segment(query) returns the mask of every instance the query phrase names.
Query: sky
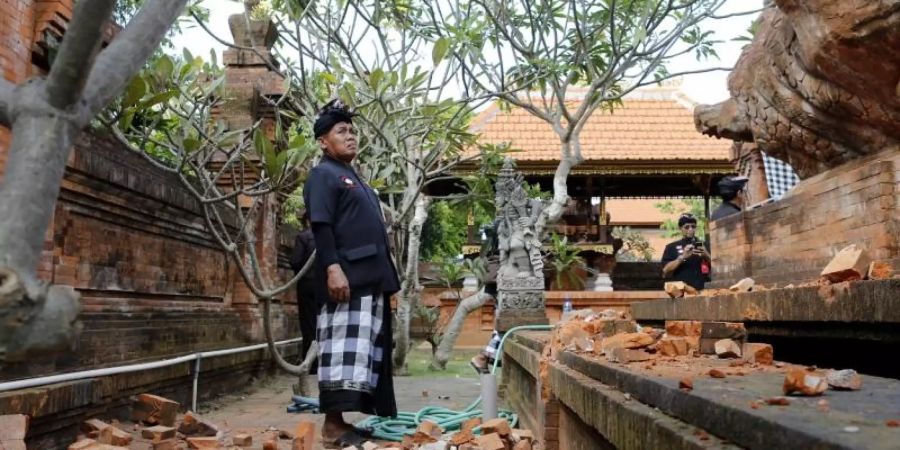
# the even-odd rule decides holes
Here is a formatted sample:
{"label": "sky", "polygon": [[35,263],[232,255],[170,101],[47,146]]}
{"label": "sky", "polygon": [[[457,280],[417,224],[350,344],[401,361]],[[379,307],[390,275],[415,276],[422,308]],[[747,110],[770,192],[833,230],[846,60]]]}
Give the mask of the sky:
{"label": "sky", "polygon": [[[725,41],[715,47],[720,59],[703,62],[696,61],[692,55],[686,55],[672,62],[668,69],[670,73],[694,70],[709,67],[732,67],[740,55],[742,47],[747,43],[731,41],[738,36],[745,35],[755,15],[735,17],[712,21],[705,25],[703,29],[713,31],[716,38]],[[717,71],[706,73],[685,75],[682,80],[681,90],[691,99],[699,103],[716,103],[728,98],[727,81],[728,71]],[[193,54],[207,59],[211,49],[215,50],[220,62],[222,52],[226,47],[218,42],[199,26],[185,27],[182,35],[174,37],[173,42],[178,54],[184,46]],[[243,13],[243,3],[232,0],[206,0],[201,4],[210,10],[209,29],[222,39],[230,41],[231,37],[227,22],[228,15]],[[762,0],[729,0],[718,14],[723,15],[762,8]]]}

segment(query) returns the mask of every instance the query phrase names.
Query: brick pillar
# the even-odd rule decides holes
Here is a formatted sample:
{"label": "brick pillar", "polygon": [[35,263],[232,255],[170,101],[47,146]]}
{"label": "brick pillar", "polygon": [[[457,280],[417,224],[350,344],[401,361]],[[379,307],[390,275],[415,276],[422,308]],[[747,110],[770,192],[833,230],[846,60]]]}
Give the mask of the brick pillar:
{"label": "brick pillar", "polygon": [[[262,128],[270,138],[274,137],[275,123],[273,110],[267,105],[266,98],[276,98],[283,93],[283,78],[269,68],[275,64],[271,51],[275,41],[274,24],[269,21],[251,21],[249,28],[242,13],[229,17],[229,25],[236,45],[255,48],[256,52],[248,50],[228,49],[223,52],[225,87],[228,99],[219,109],[218,116],[225,121],[230,129],[245,129],[262,119]],[[277,226],[279,203],[273,194],[264,198],[258,198],[257,220],[252,224],[257,238],[255,249],[264,277],[277,281],[278,241]],[[255,298],[234,269],[234,286],[230,300],[231,305],[240,311],[249,336],[256,338],[263,338],[261,312]],[[241,198],[239,203],[248,208],[252,203],[252,199]],[[281,321],[273,323],[276,335],[280,334]],[[221,186],[225,189],[231,184],[231,180],[222,180]],[[244,179],[249,185],[259,180],[255,179]],[[222,161],[213,161],[214,166]]]}

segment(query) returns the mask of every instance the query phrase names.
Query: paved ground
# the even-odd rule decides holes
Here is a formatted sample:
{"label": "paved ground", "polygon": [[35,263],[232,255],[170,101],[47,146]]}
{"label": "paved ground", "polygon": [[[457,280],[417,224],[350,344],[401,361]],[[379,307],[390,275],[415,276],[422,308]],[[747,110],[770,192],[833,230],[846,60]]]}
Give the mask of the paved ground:
{"label": "paved ground", "polygon": [[[249,432],[254,438],[254,448],[261,448],[263,437],[270,428],[286,430],[293,433],[297,423],[302,420],[313,421],[321,425],[324,415],[298,414],[286,413],[286,407],[290,402],[292,385],[297,379],[287,376],[278,376],[258,383],[244,392],[228,396],[200,405],[199,409],[202,416],[219,425],[222,430],[230,434],[237,432]],[[417,411],[423,407],[431,405],[447,407],[453,409],[463,409],[478,397],[480,390],[480,383],[473,373],[473,377],[444,377],[434,376],[400,377],[394,379],[398,405],[400,411]],[[280,449],[290,449],[290,440],[280,440]],[[358,414],[352,416],[348,414],[346,419],[356,421],[366,417]],[[315,449],[325,449],[319,442]]]}

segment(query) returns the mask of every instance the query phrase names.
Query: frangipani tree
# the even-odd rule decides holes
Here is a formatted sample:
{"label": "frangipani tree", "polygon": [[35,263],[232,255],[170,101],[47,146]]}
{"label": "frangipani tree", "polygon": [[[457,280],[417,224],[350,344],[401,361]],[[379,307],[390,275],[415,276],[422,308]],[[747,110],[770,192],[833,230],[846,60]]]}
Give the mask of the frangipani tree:
{"label": "frangipani tree", "polygon": [[0,190],[0,271],[0,360],[18,360],[46,352],[62,351],[73,344],[76,332],[75,319],[79,310],[78,295],[70,287],[52,286],[38,280],[36,271],[47,229],[55,208],[68,156],[78,134],[119,94],[155,51],[168,30],[186,8],[187,0],[148,1],[102,51],[101,42],[116,2],[112,0],[80,0],[74,4],[73,15],[47,77],[35,77],[17,86],[0,76],[0,125],[11,128],[12,138],[7,165]]}
{"label": "frangipani tree", "polygon": [[729,69],[722,67],[707,67],[693,71],[669,72],[666,67],[677,57],[694,54],[700,60],[716,56],[712,33],[701,28],[705,19],[713,19],[726,0],[608,0],[596,1],[574,0],[441,0],[416,3],[415,13],[409,20],[414,28],[448,49],[459,68],[455,80],[469,96],[493,95],[506,105],[521,108],[547,123],[559,139],[560,156],[553,182],[553,195],[543,220],[557,221],[568,199],[566,182],[572,168],[584,161],[579,133],[596,110],[612,110],[626,94],[638,88],[690,73]]}

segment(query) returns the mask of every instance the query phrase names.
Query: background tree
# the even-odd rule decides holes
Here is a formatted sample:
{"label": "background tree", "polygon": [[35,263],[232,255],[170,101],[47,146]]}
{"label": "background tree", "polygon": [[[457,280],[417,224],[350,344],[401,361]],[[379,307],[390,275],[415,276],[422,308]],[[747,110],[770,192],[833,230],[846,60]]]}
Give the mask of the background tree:
{"label": "background tree", "polygon": [[[434,182],[451,178],[450,171],[461,163],[476,162],[497,147],[478,147],[467,128],[474,109],[487,101],[488,96],[452,98],[447,87],[459,67],[458,63],[446,59],[448,49],[444,44],[435,45],[408,25],[406,8],[402,3],[367,0],[329,0],[314,2],[272,1],[272,16],[278,25],[280,49],[277,58],[291,83],[289,104],[300,114],[313,117],[324,89],[328,97],[338,97],[360,114],[355,122],[360,138],[359,171],[379,193],[388,217],[388,233],[392,240],[392,253],[400,272],[401,289],[397,297],[394,366],[398,373],[405,373],[406,356],[410,345],[409,332],[410,316],[420,297],[419,271],[421,236],[431,200],[425,193]],[[317,76],[325,81],[322,90],[313,89],[309,79]]]}
{"label": "background tree", "polygon": [[570,0],[447,0],[421,2],[412,20],[418,30],[449,50],[460,69],[455,79],[467,95],[491,94],[506,104],[521,108],[547,123],[560,141],[560,160],[553,181],[553,196],[544,218],[552,222],[559,218],[568,199],[566,180],[573,167],[583,162],[580,137],[581,131],[595,110],[612,110],[627,93],[644,86],[689,73],[729,69],[720,67],[709,67],[701,70],[670,73],[665,67],[676,57],[692,53],[699,59],[716,56],[711,32],[701,30],[701,22],[712,17],[725,0],[609,0],[601,2],[586,2]]}
{"label": "background tree", "polygon": [[101,41],[115,5],[115,0],[81,0],[75,3],[72,20],[46,78],[39,77],[17,86],[0,77],[0,125],[9,127],[13,133],[8,162],[0,192],[0,272],[0,352],[4,360],[16,360],[41,353],[65,349],[73,343],[76,330],[74,324],[79,309],[78,296],[70,287],[51,286],[37,279],[36,271],[45,235],[55,208],[68,155],[77,136],[105,106],[124,90],[128,83],[155,51],[169,28],[184,10],[187,0],[148,2],[106,48],[100,50]]}

